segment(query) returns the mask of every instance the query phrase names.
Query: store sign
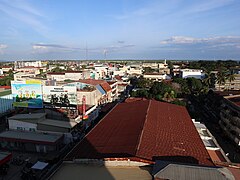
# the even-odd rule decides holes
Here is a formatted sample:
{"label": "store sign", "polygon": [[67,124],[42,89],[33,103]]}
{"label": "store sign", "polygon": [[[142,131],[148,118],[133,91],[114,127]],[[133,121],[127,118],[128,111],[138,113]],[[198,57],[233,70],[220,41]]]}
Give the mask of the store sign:
{"label": "store sign", "polygon": [[55,105],[76,105],[77,103],[77,96],[76,87],[68,86],[43,86],[43,100],[44,102],[49,103]]}
{"label": "store sign", "polygon": [[11,81],[11,86],[13,98],[14,101],[13,104],[14,107],[18,107],[37,108],[42,108],[43,106],[42,94],[42,90],[41,81],[36,81],[36,80],[34,81]]}

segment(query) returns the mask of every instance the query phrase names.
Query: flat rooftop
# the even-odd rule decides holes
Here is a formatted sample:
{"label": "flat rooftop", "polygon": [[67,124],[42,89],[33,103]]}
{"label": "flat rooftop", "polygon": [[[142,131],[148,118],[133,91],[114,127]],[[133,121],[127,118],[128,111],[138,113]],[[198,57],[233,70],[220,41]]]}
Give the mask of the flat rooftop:
{"label": "flat rooftop", "polygon": [[121,180],[126,180],[124,179],[131,180],[152,180],[152,177],[150,173],[150,169],[146,167],[111,167],[91,165],[75,164],[63,163],[58,171],[50,178],[53,180],[67,180],[65,179],[77,180],[81,179],[82,180],[89,180],[93,179],[114,180],[116,179]]}
{"label": "flat rooftop", "polygon": [[56,127],[69,128],[73,128],[77,123],[74,121],[69,121],[71,120],[67,121],[55,120],[49,119],[45,119],[43,120],[38,122],[38,124],[40,124],[52,126]]}
{"label": "flat rooftop", "polygon": [[5,131],[1,133],[0,134],[0,140],[18,141],[28,142],[37,143],[48,143],[52,144],[58,141],[62,136],[63,135],[55,134],[38,133],[34,132],[18,131]]}
{"label": "flat rooftop", "polygon": [[18,114],[10,117],[9,119],[14,120],[20,120],[35,119],[39,119],[43,118],[46,114],[47,113],[30,113],[28,114]]}

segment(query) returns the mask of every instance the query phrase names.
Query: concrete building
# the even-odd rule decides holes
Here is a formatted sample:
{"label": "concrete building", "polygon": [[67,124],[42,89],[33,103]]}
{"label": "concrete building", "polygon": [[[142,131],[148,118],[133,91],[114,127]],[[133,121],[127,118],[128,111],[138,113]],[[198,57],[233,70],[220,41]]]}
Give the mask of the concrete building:
{"label": "concrete building", "polygon": [[28,66],[39,67],[43,67],[42,62],[43,61],[15,61],[14,64],[14,69],[17,69]]}
{"label": "concrete building", "polygon": [[172,78],[167,75],[168,74],[153,73],[146,73],[142,76],[146,79],[147,79],[155,81],[159,81],[171,79]]}
{"label": "concrete building", "polygon": [[68,71],[59,73],[51,72],[47,73],[47,79],[51,80],[55,79],[53,80],[59,81],[70,80],[74,81],[76,80],[83,79],[84,76],[86,76],[85,73],[84,73],[81,71]]}
{"label": "concrete building", "polygon": [[220,126],[226,135],[230,139],[238,146],[240,146],[240,136],[239,138],[240,130],[240,95],[231,95],[229,96],[224,96],[221,102],[222,103],[221,108],[220,116],[220,120],[219,122]]}
{"label": "concrete building", "polygon": [[3,71],[0,67],[0,75],[3,75]]}
{"label": "concrete building", "polygon": [[1,133],[0,134],[0,145],[2,149],[9,150],[17,150],[31,152],[46,153],[59,151],[63,146],[63,135],[55,134],[38,133],[34,132],[20,131],[5,131]]}
{"label": "concrete building", "polygon": [[182,78],[186,78],[193,77],[198,79],[202,79],[204,76],[204,74],[202,70],[200,69],[180,69],[180,77]]}

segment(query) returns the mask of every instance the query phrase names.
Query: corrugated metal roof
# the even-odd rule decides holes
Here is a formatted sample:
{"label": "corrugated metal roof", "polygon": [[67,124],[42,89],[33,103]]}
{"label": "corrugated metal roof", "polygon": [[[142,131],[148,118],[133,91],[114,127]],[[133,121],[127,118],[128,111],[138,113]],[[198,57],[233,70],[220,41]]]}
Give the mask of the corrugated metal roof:
{"label": "corrugated metal roof", "polygon": [[175,164],[169,164],[154,175],[155,178],[162,179],[181,180],[197,180],[195,179],[204,180],[208,179],[213,180],[224,180],[228,179],[229,180],[233,180],[235,179],[231,172],[226,168],[216,168],[210,167],[194,166]]}
{"label": "corrugated metal roof", "polygon": [[83,158],[96,159],[115,157],[117,158],[124,157],[137,157],[142,159],[154,161],[156,159],[160,159],[206,165],[213,165],[208,154],[190,117],[187,111],[184,107],[158,101],[137,99],[136,101],[131,100],[116,106],[76,147],[67,157],[67,159],[79,159]]}

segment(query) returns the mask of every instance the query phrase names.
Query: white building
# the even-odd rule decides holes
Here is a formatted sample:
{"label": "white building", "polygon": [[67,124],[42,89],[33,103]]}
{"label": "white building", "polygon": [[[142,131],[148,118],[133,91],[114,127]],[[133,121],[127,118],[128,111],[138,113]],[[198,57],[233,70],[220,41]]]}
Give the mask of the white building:
{"label": "white building", "polygon": [[0,69],[0,75],[3,75],[3,71],[4,70]]}
{"label": "white building", "polygon": [[15,61],[14,64],[15,69],[16,69],[28,66],[38,67],[42,67],[42,62],[40,61]]}
{"label": "white building", "polygon": [[171,79],[168,75],[159,73],[146,73],[142,76],[146,79],[158,81],[164,80]]}
{"label": "white building", "polygon": [[203,70],[199,69],[180,69],[180,77],[183,78],[188,78],[193,77],[198,79],[202,79],[204,76]]}

